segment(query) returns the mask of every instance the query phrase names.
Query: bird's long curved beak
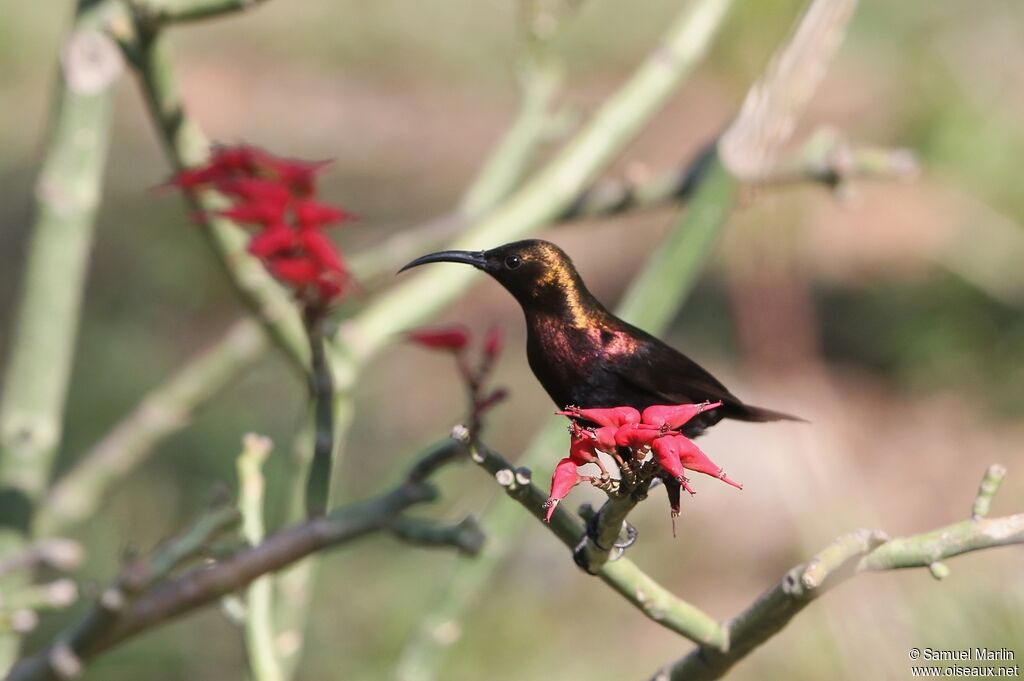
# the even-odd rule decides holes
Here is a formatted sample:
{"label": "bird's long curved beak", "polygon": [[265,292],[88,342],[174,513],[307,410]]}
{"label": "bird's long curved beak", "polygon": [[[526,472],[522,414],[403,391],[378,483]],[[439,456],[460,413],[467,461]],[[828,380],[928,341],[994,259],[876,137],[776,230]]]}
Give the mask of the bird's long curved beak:
{"label": "bird's long curved beak", "polygon": [[468,264],[473,266],[479,269],[483,269],[486,263],[483,251],[446,250],[424,255],[410,262],[401,268],[398,273],[429,263],[444,262],[450,262]]}

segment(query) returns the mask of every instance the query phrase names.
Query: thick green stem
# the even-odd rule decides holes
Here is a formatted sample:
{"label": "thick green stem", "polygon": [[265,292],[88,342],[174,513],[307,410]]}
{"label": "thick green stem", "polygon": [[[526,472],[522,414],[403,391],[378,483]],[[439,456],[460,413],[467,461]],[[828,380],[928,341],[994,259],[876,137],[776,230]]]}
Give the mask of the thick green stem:
{"label": "thick green stem", "polygon": [[[44,162],[36,185],[35,219],[30,236],[17,313],[14,321],[0,413],[0,556],[14,554],[25,545],[35,506],[44,492],[61,439],[66,395],[77,334],[80,309],[109,139],[113,87],[122,71],[122,59],[116,44],[103,30],[111,3],[82,1],[78,5],[73,29],[63,44],[60,73]],[[16,655],[18,641],[16,636],[0,633],[0,670],[7,670]],[[26,575],[17,572],[0,581],[0,593],[25,583]]]}
{"label": "thick green stem", "polygon": [[521,179],[551,123],[551,110],[552,102],[559,91],[562,79],[561,68],[552,60],[539,57],[527,60],[523,67],[522,82],[522,96],[519,113],[515,121],[482,167],[469,190],[464,194],[458,209],[459,214],[474,219],[482,215],[505,198]]}
{"label": "thick green stem", "polygon": [[[1015,515],[989,519],[979,516],[935,530],[908,537],[891,539],[883,532],[862,529],[843,535],[806,563],[790,570],[778,583],[767,590],[746,609],[725,623],[729,644],[726,649],[701,646],[655,674],[651,681],[710,681],[721,678],[735,665],[757,647],[779,632],[814,599],[861,572],[928,567],[934,576],[940,579],[949,572],[939,561],[968,552],[1007,545],[1024,543],[1024,512]],[[988,504],[1006,470],[995,464],[985,473],[974,504]]]}
{"label": "thick green stem", "polygon": [[[276,653],[274,622],[273,587],[270,575],[264,575],[254,580],[246,590],[245,645],[253,681],[282,681],[284,677],[281,664]],[[251,546],[259,545],[264,539],[265,533],[263,514],[265,482],[262,468],[272,446],[268,439],[254,435],[247,435],[244,448],[237,461],[240,491],[238,505],[242,520],[242,535]]]}
{"label": "thick green stem", "polygon": [[140,20],[147,28],[155,29],[174,24],[194,22],[237,13],[255,8],[266,0],[135,0],[136,10]]}

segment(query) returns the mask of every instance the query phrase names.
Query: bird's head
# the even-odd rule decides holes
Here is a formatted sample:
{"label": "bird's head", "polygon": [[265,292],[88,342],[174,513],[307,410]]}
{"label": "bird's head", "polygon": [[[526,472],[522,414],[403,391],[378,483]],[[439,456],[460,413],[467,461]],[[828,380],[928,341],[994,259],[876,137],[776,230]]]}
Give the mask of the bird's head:
{"label": "bird's head", "polygon": [[428,263],[449,262],[468,264],[487,273],[501,284],[525,307],[531,307],[548,302],[555,304],[560,303],[568,297],[577,298],[585,289],[570,258],[557,246],[547,241],[534,239],[513,242],[485,251],[446,250],[424,255],[405,265],[400,272]]}

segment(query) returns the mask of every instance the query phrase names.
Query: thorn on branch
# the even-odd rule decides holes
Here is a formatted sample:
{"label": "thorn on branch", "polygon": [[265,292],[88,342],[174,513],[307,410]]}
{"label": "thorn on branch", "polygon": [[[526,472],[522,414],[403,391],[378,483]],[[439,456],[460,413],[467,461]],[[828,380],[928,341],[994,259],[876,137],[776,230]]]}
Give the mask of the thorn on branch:
{"label": "thorn on branch", "polygon": [[986,471],[981,481],[972,506],[972,518],[976,520],[987,517],[990,510],[992,500],[999,488],[1007,472],[1004,466],[997,464],[992,464]]}

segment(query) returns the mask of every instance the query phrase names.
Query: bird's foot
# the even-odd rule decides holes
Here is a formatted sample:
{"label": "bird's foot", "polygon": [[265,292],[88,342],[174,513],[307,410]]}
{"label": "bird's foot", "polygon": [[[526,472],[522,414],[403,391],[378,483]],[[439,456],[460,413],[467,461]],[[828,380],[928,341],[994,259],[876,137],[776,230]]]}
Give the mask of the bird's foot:
{"label": "bird's foot", "polygon": [[622,528],[618,537],[613,545],[618,551],[619,555],[636,542],[640,533],[634,526],[624,520]]}
{"label": "bird's foot", "polygon": [[610,495],[617,493],[620,485],[620,481],[611,477],[608,473],[598,476],[590,476],[588,479],[591,485],[601,490]]}

